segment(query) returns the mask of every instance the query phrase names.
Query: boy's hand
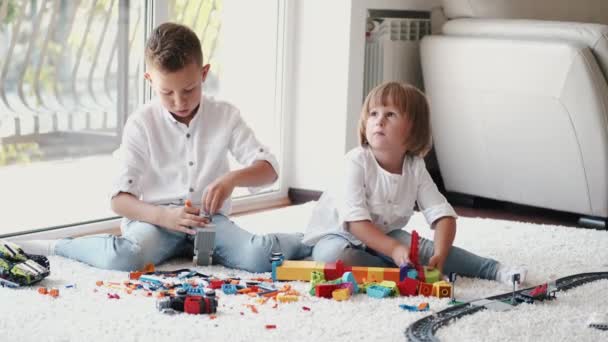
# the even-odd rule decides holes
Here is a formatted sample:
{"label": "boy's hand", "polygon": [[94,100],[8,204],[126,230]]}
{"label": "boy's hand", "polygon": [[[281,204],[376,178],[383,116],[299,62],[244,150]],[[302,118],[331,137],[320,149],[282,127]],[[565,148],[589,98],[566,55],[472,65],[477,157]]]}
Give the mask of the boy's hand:
{"label": "boy's hand", "polygon": [[443,268],[447,255],[444,255],[434,254],[429,260],[428,266],[431,267],[436,268],[441,272],[443,272]]}
{"label": "boy's hand", "polygon": [[190,227],[203,227],[210,222],[208,218],[199,216],[200,209],[185,205],[187,206],[181,207],[167,208],[167,215],[164,216],[165,222],[164,227],[171,230],[182,232],[187,234],[196,235],[196,231]]}
{"label": "boy's hand", "polygon": [[409,257],[409,248],[403,245],[400,244],[394,248],[391,254],[394,263],[399,267],[406,264],[410,262]]}
{"label": "boy's hand", "polygon": [[215,214],[223,205],[224,201],[229,197],[230,197],[235,187],[235,185],[231,178],[229,174],[219,178],[210,184],[207,188],[204,194],[201,202],[203,206],[205,212],[211,215]]}

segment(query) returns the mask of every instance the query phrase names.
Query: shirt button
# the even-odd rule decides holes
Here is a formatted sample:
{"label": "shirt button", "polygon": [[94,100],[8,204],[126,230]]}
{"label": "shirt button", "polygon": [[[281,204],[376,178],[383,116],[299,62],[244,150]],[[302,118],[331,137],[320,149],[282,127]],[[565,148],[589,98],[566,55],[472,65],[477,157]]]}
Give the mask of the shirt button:
{"label": "shirt button", "polygon": [[392,201],[390,200],[387,201],[389,202],[387,203],[392,204]]}
{"label": "shirt button", "polygon": [[133,182],[132,178],[131,180],[130,178],[128,181],[129,184],[132,184]]}
{"label": "shirt button", "polygon": [[190,138],[191,136],[190,132],[189,134],[188,132],[186,135],[186,138]]}
{"label": "shirt button", "polygon": [[389,222],[385,221],[382,223],[386,226],[388,223]]}
{"label": "shirt button", "polygon": [[189,164],[191,166],[195,165],[194,164],[194,162],[190,161]]}
{"label": "shirt button", "polygon": [[194,190],[195,189],[191,188],[190,187],[189,192],[194,192]]}
{"label": "shirt button", "polygon": [[261,148],[260,147],[259,152],[264,152],[264,150],[265,149]]}
{"label": "shirt button", "polygon": [[179,203],[181,204],[185,201],[183,199],[179,199]]}

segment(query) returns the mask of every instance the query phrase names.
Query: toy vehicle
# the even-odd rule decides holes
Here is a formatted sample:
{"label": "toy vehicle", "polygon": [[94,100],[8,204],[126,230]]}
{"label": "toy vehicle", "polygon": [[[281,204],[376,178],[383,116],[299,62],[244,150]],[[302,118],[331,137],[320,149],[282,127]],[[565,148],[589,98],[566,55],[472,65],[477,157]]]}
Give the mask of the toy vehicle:
{"label": "toy vehicle", "polygon": [[47,277],[50,273],[49,262],[46,257],[38,255],[30,255],[26,253],[16,244],[6,241],[0,240],[0,286],[17,287],[31,285]]}
{"label": "toy vehicle", "polygon": [[212,314],[217,312],[218,301],[215,295],[215,291],[211,290],[207,291],[204,296],[188,294],[186,290],[180,288],[177,292],[175,297],[165,298],[160,299],[157,303],[158,310],[166,314],[174,314],[178,312],[184,312],[190,314]]}
{"label": "toy vehicle", "polygon": [[536,287],[532,289],[523,291],[516,295],[515,299],[520,302],[523,302],[531,304],[535,302],[535,301],[539,301],[550,300],[555,298],[555,293],[557,290],[556,286],[552,283],[551,286],[547,283],[545,283]]}

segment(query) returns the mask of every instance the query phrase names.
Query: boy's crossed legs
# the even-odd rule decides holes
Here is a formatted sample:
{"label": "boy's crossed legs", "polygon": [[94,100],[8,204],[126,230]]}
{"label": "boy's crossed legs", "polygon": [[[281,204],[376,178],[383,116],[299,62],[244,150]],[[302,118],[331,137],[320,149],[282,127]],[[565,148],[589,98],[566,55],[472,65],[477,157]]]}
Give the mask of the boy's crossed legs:
{"label": "boy's crossed legs", "polygon": [[[123,236],[101,235],[59,240],[55,247],[55,254],[84,262],[98,268],[130,271],[141,269],[148,263],[153,263],[157,265],[175,256],[192,254],[193,247],[192,242],[184,233],[171,231],[145,222],[124,220],[121,228]],[[281,252],[286,259],[302,259],[310,256],[312,248],[301,243],[302,234],[273,234],[259,235],[253,234],[241,228],[223,215],[213,215],[213,222],[216,227],[215,245],[213,262],[227,267],[236,268],[252,272],[267,272],[271,270],[271,264],[269,260],[273,252]]]}

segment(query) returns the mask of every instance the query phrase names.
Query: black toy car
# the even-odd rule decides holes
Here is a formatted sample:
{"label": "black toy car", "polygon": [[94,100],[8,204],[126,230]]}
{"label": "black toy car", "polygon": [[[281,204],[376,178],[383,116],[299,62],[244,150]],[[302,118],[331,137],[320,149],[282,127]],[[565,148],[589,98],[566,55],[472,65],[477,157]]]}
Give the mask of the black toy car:
{"label": "black toy car", "polygon": [[31,285],[47,277],[50,273],[50,264],[46,257],[38,255],[30,255],[26,253],[17,245],[8,241],[0,240],[0,286],[13,287],[17,287]]}

